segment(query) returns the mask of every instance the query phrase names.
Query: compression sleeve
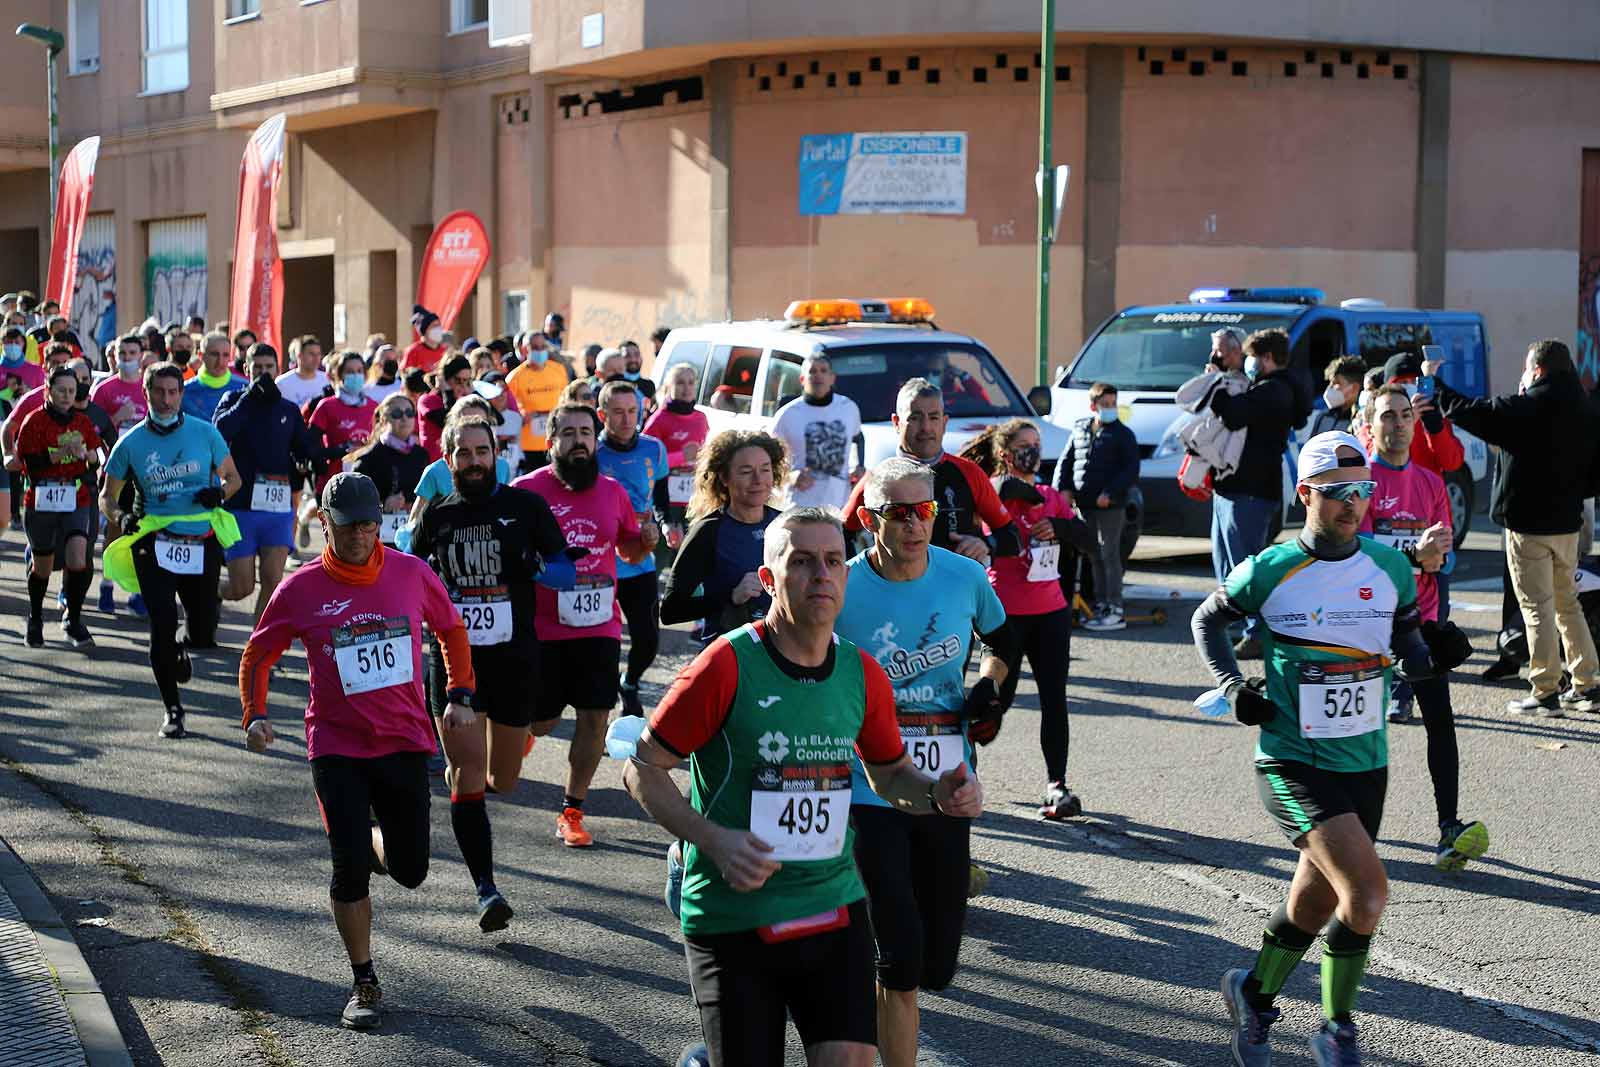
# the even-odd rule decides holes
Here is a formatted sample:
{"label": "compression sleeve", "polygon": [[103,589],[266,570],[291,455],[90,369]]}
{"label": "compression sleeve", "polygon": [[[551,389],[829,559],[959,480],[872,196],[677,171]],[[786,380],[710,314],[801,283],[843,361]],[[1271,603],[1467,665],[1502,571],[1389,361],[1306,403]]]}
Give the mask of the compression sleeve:
{"label": "compression sleeve", "polygon": [[692,525],[680,546],[671,568],[665,572],[663,579],[664,594],[659,611],[660,622],[668,625],[706,618],[712,606],[703,592],[703,582],[711,573],[714,565],[716,533],[718,520],[700,520]]}
{"label": "compression sleeve", "polygon": [[675,755],[685,759],[706,744],[721,730],[737,694],[738,658],[727,638],[718,638],[679,673],[650,717],[648,727],[652,737]]}
{"label": "compression sleeve", "polygon": [[899,731],[892,685],[882,667],[864,650],[857,649],[861,657],[865,690],[865,707],[862,728],[857,737],[856,748],[864,762],[880,765],[897,762],[905,752],[905,746]]}
{"label": "compression sleeve", "polygon": [[[272,667],[290,646],[294,638],[294,628],[278,595],[273,595],[249,639],[241,656],[239,675],[239,687],[243,714],[241,725],[246,728],[253,719],[267,717],[269,679]],[[277,592],[281,592],[286,586],[281,584]]]}
{"label": "compression sleeve", "polygon": [[1219,687],[1243,681],[1228,633],[1228,626],[1246,617],[1232,602],[1224,590],[1218,589],[1209,596],[1191,618],[1191,628],[1196,647]]}
{"label": "compression sleeve", "polygon": [[447,692],[459,689],[475,690],[476,682],[469,641],[465,626],[458,620],[453,628],[441,631],[436,630],[445,664]]}

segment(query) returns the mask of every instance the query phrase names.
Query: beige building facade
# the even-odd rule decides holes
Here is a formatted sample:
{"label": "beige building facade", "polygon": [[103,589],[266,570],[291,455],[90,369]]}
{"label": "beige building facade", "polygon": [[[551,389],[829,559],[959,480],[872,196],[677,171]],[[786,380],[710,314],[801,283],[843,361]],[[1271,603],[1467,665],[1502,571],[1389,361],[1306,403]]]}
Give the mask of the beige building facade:
{"label": "beige building facade", "polygon": [[[433,223],[457,208],[485,221],[494,252],[454,331],[461,337],[535,326],[547,310],[565,314],[572,345],[641,339],[656,326],[775,314],[801,295],[921,295],[934,302],[941,325],[982,337],[1024,384],[1032,384],[1038,109],[1041,81],[1054,92],[1054,157],[1072,173],[1052,261],[1051,363],[1066,363],[1096,324],[1125,304],[1177,300],[1197,285],[1311,285],[1341,297],[1482,311],[1490,330],[1492,387],[1510,387],[1530,338],[1567,337],[1595,378],[1600,237],[1600,114],[1588,104],[1600,87],[1600,9],[1551,0],[1414,1],[1410,4],[1151,0],[1060,2],[1054,69],[1040,65],[1036,2],[930,5],[912,0],[696,0],[12,0],[22,18],[66,28],[60,97],[62,151],[90,134],[104,137],[84,249],[80,333],[196,310],[214,322],[226,318],[240,154],[251,129],[281,111],[290,131],[278,217],[286,280],[285,331],[358,346],[371,330],[405,337],[419,263]],[[803,214],[799,146],[807,134],[954,131],[965,135],[964,205],[954,213]],[[48,251],[43,50],[35,42],[0,37],[0,287],[40,284]]]}

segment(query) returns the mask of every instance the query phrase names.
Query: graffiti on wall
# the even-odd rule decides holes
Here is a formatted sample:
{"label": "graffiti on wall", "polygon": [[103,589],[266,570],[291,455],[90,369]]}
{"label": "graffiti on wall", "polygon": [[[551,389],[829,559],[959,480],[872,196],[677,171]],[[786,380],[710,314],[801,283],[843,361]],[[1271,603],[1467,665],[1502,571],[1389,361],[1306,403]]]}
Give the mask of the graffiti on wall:
{"label": "graffiti on wall", "polygon": [[72,330],[77,334],[85,354],[93,366],[101,366],[100,353],[116,336],[117,324],[116,293],[116,254],[114,244],[114,228],[108,223],[97,227],[95,217],[91,217],[79,244],[77,276],[69,316]]}
{"label": "graffiti on wall", "polygon": [[576,334],[586,340],[591,338],[603,344],[612,345],[631,339],[642,345],[656,327],[698,324],[719,316],[710,316],[706,310],[707,303],[694,291],[674,291],[663,300],[636,299],[623,302],[611,302],[597,296],[579,302],[579,314],[576,322],[572,324],[571,309],[565,312]]}
{"label": "graffiti on wall", "polygon": [[191,315],[205,316],[207,308],[207,266],[204,258],[196,259],[191,256],[151,256],[146,262],[147,314],[164,324],[184,321]]}
{"label": "graffiti on wall", "polygon": [[1600,378],[1600,256],[1591,256],[1580,261],[1578,330],[1576,351],[1574,356],[1578,371],[1586,389],[1593,389]]}

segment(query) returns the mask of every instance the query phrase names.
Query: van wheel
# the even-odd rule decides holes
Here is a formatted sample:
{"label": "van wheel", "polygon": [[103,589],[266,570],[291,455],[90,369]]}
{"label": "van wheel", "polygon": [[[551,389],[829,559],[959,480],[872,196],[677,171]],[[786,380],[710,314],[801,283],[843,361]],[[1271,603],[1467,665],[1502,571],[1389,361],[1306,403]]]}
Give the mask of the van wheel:
{"label": "van wheel", "polygon": [[1136,488],[1130,492],[1129,501],[1125,508],[1126,516],[1119,547],[1122,562],[1127,565],[1142,533],[1143,509],[1143,494]]}
{"label": "van wheel", "polygon": [[1445,486],[1449,503],[1455,550],[1459,551],[1468,531],[1475,504],[1475,488],[1467,468],[1462,468],[1447,474],[1444,478]]}

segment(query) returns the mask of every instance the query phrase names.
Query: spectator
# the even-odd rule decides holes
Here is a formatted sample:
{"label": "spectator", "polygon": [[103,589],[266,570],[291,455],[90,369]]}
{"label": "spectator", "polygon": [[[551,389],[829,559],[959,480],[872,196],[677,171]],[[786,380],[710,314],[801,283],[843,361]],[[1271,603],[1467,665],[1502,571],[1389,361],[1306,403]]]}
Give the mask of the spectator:
{"label": "spectator", "polygon": [[672,328],[665,326],[659,326],[651,333],[650,338],[653,348],[653,354],[658,357],[662,349],[667,338],[670,334]]}
{"label": "spectator", "polygon": [[[1422,372],[1422,359],[1416,352],[1401,352],[1391,357],[1384,366],[1384,384],[1401,385],[1411,395],[1417,429],[1411,446],[1411,461],[1442,476],[1460,468],[1465,461],[1465,451],[1450,426],[1433,401],[1418,393],[1416,383]],[[1374,448],[1370,421],[1355,434],[1371,455]]]}
{"label": "spectator", "polygon": [[1358,397],[1349,432],[1359,438],[1364,429],[1370,433],[1372,399],[1385,382],[1385,372],[1383,366],[1367,371],[1363,379],[1363,387]]}
{"label": "spectator", "polygon": [[1330,362],[1325,369],[1326,387],[1322,395],[1323,409],[1315,412],[1307,433],[1307,439],[1324,432],[1337,431],[1350,432],[1354,415],[1363,386],[1363,379],[1367,372],[1364,361],[1358,356],[1346,355]]}
{"label": "spectator", "polygon": [[1129,492],[1138,479],[1140,459],[1136,435],[1119,421],[1117,388],[1108,382],[1095,382],[1089,390],[1090,415],[1075,421],[1067,448],[1056,466],[1054,485],[1077,508],[1094,535],[1097,548],[1090,560],[1095,594],[1094,617],[1085,623],[1086,629],[1104,631],[1123,630],[1126,625],[1123,605],[1121,543]]}
{"label": "spectator", "polygon": [[585,376],[592,379],[597,375],[597,364],[604,347],[598,344],[591,343],[585,346],[582,355]]}
{"label": "spectator", "polygon": [[[864,459],[865,446],[857,404],[834,390],[836,376],[828,355],[818,352],[806,357],[800,368],[801,395],[778,409],[771,431],[787,446],[793,479],[788,489],[791,506],[816,506],[838,512],[848,500],[852,485],[865,474]],[[857,459],[853,466],[849,463],[853,451]]]}
{"label": "spectator", "polygon": [[[1214,481],[1212,539],[1214,573],[1220,585],[1238,564],[1265,547],[1272,518],[1281,510],[1284,454],[1292,431],[1305,422],[1311,407],[1310,399],[1288,371],[1291,358],[1287,333],[1279,328],[1253,332],[1241,347],[1235,330],[1225,330],[1213,335],[1213,350],[1207,373],[1241,369],[1253,379],[1250,388],[1236,396],[1219,389],[1212,394],[1211,409],[1228,429],[1247,431],[1237,471]],[[1240,658],[1260,658],[1262,648],[1254,633],[1259,617],[1251,615],[1234,650]]]}
{"label": "spectator", "polygon": [[560,313],[552,312],[547,315],[544,321],[542,333],[547,339],[550,345],[559,353],[564,347],[566,336],[566,327],[564,318]]}
{"label": "spectator", "polygon": [[[1585,499],[1592,491],[1591,469],[1598,421],[1588,401],[1566,345],[1558,340],[1541,340],[1529,347],[1519,393],[1487,399],[1467,398],[1436,378],[1436,403],[1440,412],[1483,440],[1501,449],[1491,493],[1491,517],[1506,528],[1506,557],[1513,588],[1525,621],[1529,650],[1530,696],[1507,705],[1510,712],[1560,718],[1567,710],[1600,711],[1600,662],[1577,595],[1575,575]],[[1572,681],[1570,691],[1559,692],[1563,668],[1556,639],[1558,630]],[[1435,376],[1439,365],[1433,361],[1421,367],[1425,375]]]}

